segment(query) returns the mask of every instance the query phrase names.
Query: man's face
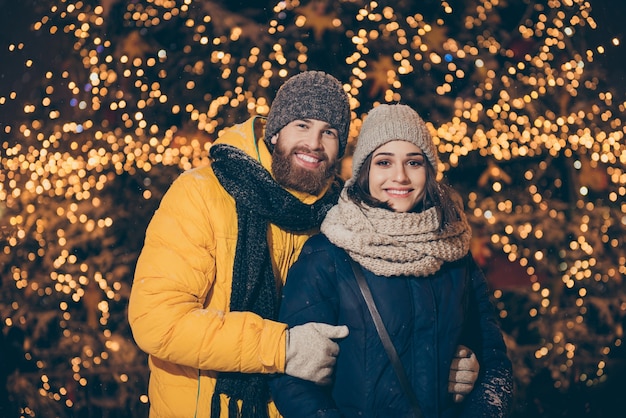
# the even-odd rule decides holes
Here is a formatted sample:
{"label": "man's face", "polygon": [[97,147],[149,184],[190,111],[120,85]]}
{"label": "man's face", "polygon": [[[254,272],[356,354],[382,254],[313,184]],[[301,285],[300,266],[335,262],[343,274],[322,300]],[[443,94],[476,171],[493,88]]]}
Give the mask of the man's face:
{"label": "man's face", "polygon": [[294,120],[281,129],[277,137],[272,138],[272,142],[275,146],[272,159],[272,171],[277,182],[285,187],[315,195],[319,194],[326,185],[329,179],[334,176],[338,162],[339,141],[338,131],[330,126],[327,122],[311,119]]}

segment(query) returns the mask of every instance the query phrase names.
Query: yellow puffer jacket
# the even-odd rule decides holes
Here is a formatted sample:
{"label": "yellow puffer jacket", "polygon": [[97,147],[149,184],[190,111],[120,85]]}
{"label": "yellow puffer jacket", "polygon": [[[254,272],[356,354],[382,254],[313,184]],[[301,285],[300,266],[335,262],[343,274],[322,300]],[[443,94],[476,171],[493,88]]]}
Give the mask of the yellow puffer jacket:
{"label": "yellow puffer jacket", "polygon": [[[233,267],[237,236],[237,220],[234,200],[221,186],[211,168],[207,166],[185,172],[171,185],[149,225],[146,234],[145,244],[138,260],[129,303],[129,320],[136,344],[148,354],[151,373],[149,387],[150,417],[178,418],[209,417],[211,400],[218,371],[258,373],[285,372],[286,326],[249,312],[229,312]],[[284,282],[288,269],[296,259],[306,239],[314,232],[293,234],[270,224],[268,236],[275,273]],[[254,123],[262,123],[260,118],[253,118],[229,129],[215,142],[234,145],[260,161],[263,166],[270,170],[271,155],[260,135],[254,135]],[[321,197],[294,193],[297,197],[309,204]],[[270,404],[270,417],[280,417],[274,406]],[[227,416],[226,397],[222,397],[222,414]]]}

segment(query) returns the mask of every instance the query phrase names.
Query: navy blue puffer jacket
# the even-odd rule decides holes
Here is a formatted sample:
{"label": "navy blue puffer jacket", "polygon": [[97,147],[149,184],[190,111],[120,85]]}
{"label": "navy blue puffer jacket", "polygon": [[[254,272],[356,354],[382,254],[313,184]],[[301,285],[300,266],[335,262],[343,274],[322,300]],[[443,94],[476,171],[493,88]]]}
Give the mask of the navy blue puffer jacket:
{"label": "navy blue puffer jacket", "polygon": [[[512,371],[501,332],[497,324],[484,276],[469,255],[457,262],[444,264],[438,273],[428,277],[381,277],[363,269],[380,314],[407,372],[425,417],[505,417],[512,395]],[[283,293],[279,319],[291,327],[309,322],[321,322],[336,325],[348,325],[350,335],[339,342],[340,350],[336,365],[334,384],[324,387],[286,375],[276,375],[270,383],[274,400],[284,418],[330,417],[411,417],[411,409],[387,356],[351,269],[346,252],[329,242],[325,236],[320,234],[309,239],[289,273]],[[450,366],[457,344],[464,344],[476,352],[482,368],[473,392],[460,404],[454,403],[447,389]]]}

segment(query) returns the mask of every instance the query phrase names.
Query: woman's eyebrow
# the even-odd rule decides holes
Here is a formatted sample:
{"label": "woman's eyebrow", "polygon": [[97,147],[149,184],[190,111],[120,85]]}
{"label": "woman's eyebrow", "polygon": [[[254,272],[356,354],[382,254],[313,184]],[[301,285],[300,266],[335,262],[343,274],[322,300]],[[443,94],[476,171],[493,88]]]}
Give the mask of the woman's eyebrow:
{"label": "woman's eyebrow", "polygon": [[[394,152],[388,151],[382,151],[384,152],[379,152],[374,154],[373,156],[375,157],[383,155],[384,156],[394,156],[395,154]],[[408,156],[424,156],[424,153],[422,152],[411,152],[406,154]]]}

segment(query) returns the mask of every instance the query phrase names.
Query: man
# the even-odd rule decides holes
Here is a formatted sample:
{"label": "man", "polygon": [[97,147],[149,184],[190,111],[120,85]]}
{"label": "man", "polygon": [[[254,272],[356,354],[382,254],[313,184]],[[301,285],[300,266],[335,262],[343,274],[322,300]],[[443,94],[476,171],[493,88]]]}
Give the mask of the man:
{"label": "man", "polygon": [[167,191],[147,230],[145,244],[138,261],[129,303],[129,321],[137,344],[148,354],[151,373],[149,391],[151,417],[279,417],[278,412],[270,399],[266,376],[273,373],[284,373],[318,383],[328,383],[338,350],[336,340],[347,336],[347,327],[312,323],[290,329],[275,320],[280,292],[289,268],[297,258],[306,239],[317,231],[328,209],[336,203],[340,189],[335,174],[347,143],[350,120],[349,98],[335,77],[316,71],[308,71],[292,77],[279,90],[273,102],[263,131],[263,118],[256,117],[226,130],[210,149],[211,165],[183,173]]}

